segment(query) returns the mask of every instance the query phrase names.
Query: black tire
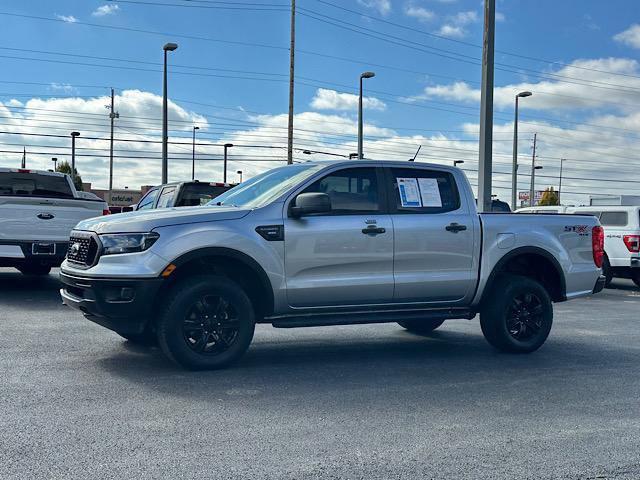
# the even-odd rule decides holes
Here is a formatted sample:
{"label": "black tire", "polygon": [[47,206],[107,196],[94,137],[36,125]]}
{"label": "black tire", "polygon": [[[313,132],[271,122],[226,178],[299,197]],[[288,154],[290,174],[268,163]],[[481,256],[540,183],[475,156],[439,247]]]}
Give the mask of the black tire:
{"label": "black tire", "polygon": [[603,259],[602,269],[602,273],[605,277],[605,287],[609,287],[612,281],[613,277],[613,271],[607,256],[605,255]]}
{"label": "black tire", "polygon": [[427,319],[423,320],[415,320],[401,321],[397,323],[410,332],[421,335],[425,335],[431,333],[443,324],[445,320],[432,320]]}
{"label": "black tire", "polygon": [[142,334],[133,334],[117,332],[116,333],[131,343],[135,345],[146,346],[154,346],[158,344],[157,336],[154,331],[149,330],[145,330]]}
{"label": "black tire", "polygon": [[51,268],[50,266],[46,266],[35,264],[25,264],[16,268],[24,275],[35,276],[42,276],[49,275]]}
{"label": "black tire", "polygon": [[640,271],[637,270],[639,269],[634,269],[631,274],[631,278],[635,285],[639,287],[640,287]]}
{"label": "black tire", "polygon": [[502,351],[513,353],[529,353],[535,351],[543,345],[549,335],[553,321],[553,308],[551,299],[548,293],[541,284],[529,278],[515,275],[501,275],[496,280],[482,305],[480,323],[484,335],[489,344]]}
{"label": "black tire", "polygon": [[226,277],[207,275],[199,275],[187,279],[173,286],[172,291],[163,308],[157,324],[157,334],[160,347],[169,358],[183,367],[193,370],[215,369],[224,367],[238,360],[246,351],[253,338],[255,327],[255,315],[251,301],[241,287]]}

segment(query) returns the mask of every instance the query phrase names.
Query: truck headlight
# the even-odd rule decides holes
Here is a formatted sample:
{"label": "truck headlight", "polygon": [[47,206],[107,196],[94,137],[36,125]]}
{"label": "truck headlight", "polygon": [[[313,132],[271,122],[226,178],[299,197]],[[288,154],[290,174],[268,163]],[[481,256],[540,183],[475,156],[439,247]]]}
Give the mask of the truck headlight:
{"label": "truck headlight", "polygon": [[102,246],[102,255],[120,254],[140,252],[144,251],[151,247],[159,238],[159,234],[155,232],[148,233],[114,234],[99,235]]}

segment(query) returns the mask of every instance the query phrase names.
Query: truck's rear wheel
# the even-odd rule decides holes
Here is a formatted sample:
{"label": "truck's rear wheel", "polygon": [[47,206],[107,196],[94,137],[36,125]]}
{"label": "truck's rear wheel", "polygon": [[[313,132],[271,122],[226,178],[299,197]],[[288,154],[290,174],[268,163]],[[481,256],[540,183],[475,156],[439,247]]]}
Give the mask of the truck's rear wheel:
{"label": "truck's rear wheel", "polygon": [[501,275],[496,280],[483,303],[480,320],[482,331],[487,341],[496,348],[502,351],[514,353],[527,353],[535,351],[544,344],[551,330],[553,318],[553,308],[551,299],[544,287],[534,280],[529,278],[515,275]]}
{"label": "truck's rear wheel", "polygon": [[49,274],[52,267],[38,264],[24,264],[16,268],[24,275],[35,276],[44,276]]}
{"label": "truck's rear wheel", "polygon": [[168,299],[157,324],[158,341],[165,354],[183,367],[196,370],[221,368],[230,364],[239,359],[246,351],[253,337],[255,326],[255,317],[252,304],[243,289],[230,279],[217,276],[201,275],[194,277],[190,277],[188,282],[184,282],[174,285],[172,293]]}
{"label": "truck's rear wheel", "polygon": [[400,321],[397,323],[407,330],[412,333],[423,335],[431,333],[443,324],[445,320],[430,320],[427,319],[423,320],[416,320]]}

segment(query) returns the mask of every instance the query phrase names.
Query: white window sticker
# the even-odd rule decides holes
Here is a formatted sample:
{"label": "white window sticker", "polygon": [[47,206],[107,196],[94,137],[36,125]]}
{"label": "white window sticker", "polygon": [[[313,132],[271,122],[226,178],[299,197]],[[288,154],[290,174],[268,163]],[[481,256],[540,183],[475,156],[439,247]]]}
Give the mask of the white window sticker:
{"label": "white window sticker", "polygon": [[421,178],[417,179],[419,187],[422,205],[422,206],[427,207],[442,207],[442,202],[441,198],[437,179],[433,178]]}
{"label": "white window sticker", "polygon": [[396,178],[402,207],[421,207],[422,205],[420,194],[418,187],[418,183],[416,178]]}

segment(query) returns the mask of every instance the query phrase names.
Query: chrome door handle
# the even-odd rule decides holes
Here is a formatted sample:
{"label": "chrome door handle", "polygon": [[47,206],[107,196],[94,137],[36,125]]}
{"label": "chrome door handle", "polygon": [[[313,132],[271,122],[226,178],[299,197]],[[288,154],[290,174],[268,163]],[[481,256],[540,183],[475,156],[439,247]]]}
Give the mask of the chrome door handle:
{"label": "chrome door handle", "polygon": [[378,227],[374,225],[371,225],[366,228],[362,229],[362,233],[365,234],[370,235],[374,235],[381,234],[386,232],[386,229],[382,227]]}
{"label": "chrome door handle", "polygon": [[461,225],[457,223],[454,222],[446,226],[445,229],[450,232],[455,233],[466,230],[467,229],[466,225]]}

